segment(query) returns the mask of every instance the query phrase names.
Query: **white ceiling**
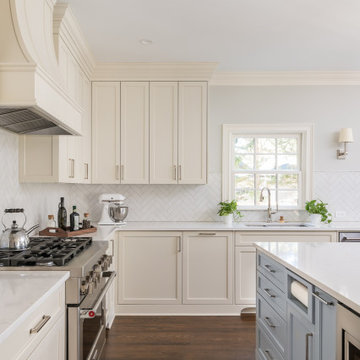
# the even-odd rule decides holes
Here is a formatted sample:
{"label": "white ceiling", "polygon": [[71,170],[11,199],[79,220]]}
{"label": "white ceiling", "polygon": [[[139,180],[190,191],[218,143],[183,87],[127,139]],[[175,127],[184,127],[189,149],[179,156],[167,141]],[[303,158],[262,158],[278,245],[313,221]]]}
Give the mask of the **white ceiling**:
{"label": "white ceiling", "polygon": [[[360,70],[360,0],[354,0],[72,0],[60,1],[69,3],[81,26],[90,47],[97,61],[110,62],[177,62],[182,61],[219,62],[218,70],[235,71],[298,71],[302,70],[347,71]],[[153,44],[145,46],[140,44],[139,39],[152,39]]]}

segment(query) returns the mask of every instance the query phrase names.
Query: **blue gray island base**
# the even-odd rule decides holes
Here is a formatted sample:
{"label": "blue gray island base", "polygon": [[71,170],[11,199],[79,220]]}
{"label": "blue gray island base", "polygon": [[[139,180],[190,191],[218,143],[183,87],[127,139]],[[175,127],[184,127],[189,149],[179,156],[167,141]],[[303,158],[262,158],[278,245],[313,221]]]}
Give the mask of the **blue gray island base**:
{"label": "blue gray island base", "polygon": [[335,299],[320,289],[305,280],[268,256],[258,248],[257,253],[257,334],[256,356],[257,360],[336,360],[336,320],[338,303]]}

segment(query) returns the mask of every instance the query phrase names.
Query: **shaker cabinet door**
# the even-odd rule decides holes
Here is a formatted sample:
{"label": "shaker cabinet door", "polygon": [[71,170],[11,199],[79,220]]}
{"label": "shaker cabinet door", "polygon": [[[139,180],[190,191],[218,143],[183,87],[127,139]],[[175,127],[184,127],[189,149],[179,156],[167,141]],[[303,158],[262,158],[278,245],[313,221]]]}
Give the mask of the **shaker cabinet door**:
{"label": "shaker cabinet door", "polygon": [[181,270],[182,248],[182,238],[181,233],[175,232],[154,232],[150,233],[134,232],[119,232],[119,237],[117,249],[118,260],[117,261],[117,304],[181,304]]}
{"label": "shaker cabinet door", "polygon": [[178,175],[177,162],[177,136],[178,102],[178,82],[151,82],[150,85],[150,184],[176,184]]}
{"label": "shaker cabinet door", "polygon": [[149,82],[122,82],[121,85],[121,175],[121,183],[126,184],[149,184]]}
{"label": "shaker cabinet door", "polygon": [[178,139],[179,143],[178,148],[178,178],[180,184],[206,184],[207,180],[207,82],[179,82],[179,112]]}
{"label": "shaker cabinet door", "polygon": [[184,233],[183,277],[183,304],[233,304],[233,257],[234,253],[232,232],[192,232],[190,233]]}
{"label": "shaker cabinet door", "polygon": [[93,82],[92,87],[92,177],[93,183],[102,184],[120,184],[120,82]]}

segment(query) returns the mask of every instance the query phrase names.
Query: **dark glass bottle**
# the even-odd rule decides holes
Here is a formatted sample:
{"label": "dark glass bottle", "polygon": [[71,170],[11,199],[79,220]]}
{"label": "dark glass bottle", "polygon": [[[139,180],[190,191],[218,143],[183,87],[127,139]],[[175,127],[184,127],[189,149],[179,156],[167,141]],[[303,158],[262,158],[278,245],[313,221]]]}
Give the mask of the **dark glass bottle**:
{"label": "dark glass bottle", "polygon": [[58,227],[64,230],[66,230],[67,226],[67,212],[64,206],[64,197],[60,197],[60,202],[58,206]]}
{"label": "dark glass bottle", "polygon": [[80,225],[79,224],[80,220],[80,216],[76,211],[76,206],[73,206],[73,211],[70,215],[70,230],[72,231],[76,231],[80,229]]}

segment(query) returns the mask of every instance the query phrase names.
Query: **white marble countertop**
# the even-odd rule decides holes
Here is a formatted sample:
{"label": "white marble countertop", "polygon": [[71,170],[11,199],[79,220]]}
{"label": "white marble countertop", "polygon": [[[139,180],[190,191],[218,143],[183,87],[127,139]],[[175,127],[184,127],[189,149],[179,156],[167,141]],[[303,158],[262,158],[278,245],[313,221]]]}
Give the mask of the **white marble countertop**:
{"label": "white marble countertop", "polygon": [[[107,225],[99,226],[95,224],[98,230],[96,233],[85,235],[88,236],[92,236],[94,241],[106,240],[116,231],[306,231],[360,231],[360,223],[353,222],[314,226],[303,226],[301,227],[279,224],[279,226],[269,227],[260,226],[260,223],[243,223],[245,222],[234,223],[229,226],[222,222],[186,222],[182,221],[176,222],[142,222],[128,222],[124,225],[119,226]],[[248,226],[245,224],[250,224],[253,226]]]}
{"label": "white marble countertop", "polygon": [[360,267],[360,243],[298,243],[266,242],[254,244],[258,250],[262,251],[280,263],[306,280],[315,285],[349,307],[360,313],[360,287],[359,283]]}
{"label": "white marble countertop", "polygon": [[0,300],[0,343],[29,315],[38,304],[55,291],[69,278],[69,272],[61,271],[52,272],[42,271],[0,271],[0,289],[1,293]]}

